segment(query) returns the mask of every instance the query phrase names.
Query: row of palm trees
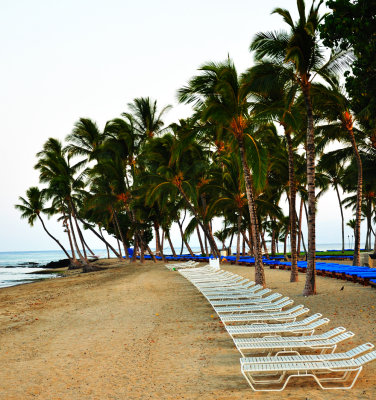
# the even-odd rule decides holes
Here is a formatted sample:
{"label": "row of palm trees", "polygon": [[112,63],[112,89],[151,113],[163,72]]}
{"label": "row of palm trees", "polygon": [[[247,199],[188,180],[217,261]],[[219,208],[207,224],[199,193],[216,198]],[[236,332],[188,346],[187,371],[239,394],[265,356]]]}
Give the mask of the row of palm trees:
{"label": "row of palm trees", "polygon": [[[177,95],[180,102],[192,105],[192,116],[164,128],[163,118],[170,106],[158,110],[157,102],[148,98],[136,98],[121,117],[107,122],[102,132],[91,119],[79,119],[64,145],[55,138],[49,138],[37,156],[36,168],[39,172],[43,190],[32,186],[16,206],[31,225],[38,219],[46,231],[64,251],[73,266],[82,266],[86,272],[92,270],[89,260],[90,249],[84,238],[84,230],[91,230],[116,257],[135,260],[138,249],[142,261],[147,251],[155,258],[148,245],[154,234],[157,249],[164,260],[164,240],[168,241],[172,254],[176,254],[170,235],[172,223],[176,223],[180,229],[182,244],[191,252],[188,239],[194,234],[198,237],[202,253],[220,255],[215,237],[224,245],[227,239],[236,237],[237,259],[247,246],[255,258],[255,282],[265,285],[262,255],[267,254],[266,236],[270,237],[273,255],[280,241],[284,242],[284,252],[290,235],[292,269],[290,281],[298,281],[297,260],[305,244],[301,223],[305,215],[308,223],[307,273],[304,295],[315,294],[316,205],[318,197],[331,187],[336,191],[342,218],[342,240],[344,248],[344,230],[343,205],[355,208],[355,241],[354,264],[359,265],[360,239],[360,223],[363,214],[367,220],[367,244],[371,242],[376,203],[375,149],[369,139],[371,130],[366,122],[351,112],[351,105],[339,85],[339,75],[350,56],[341,52],[332,52],[327,58],[318,36],[320,1],[306,12],[303,0],[298,0],[299,19],[295,23],[286,9],[275,9],[287,24],[288,31],[258,33],[249,47],[255,56],[255,66],[239,75],[230,57],[223,62],[211,62],[202,66]],[[70,252],[48,232],[42,214],[58,216],[67,235]],[[213,233],[212,222],[216,216],[223,220],[223,229]],[[284,216],[280,206],[285,196],[289,201],[289,216]],[[117,238],[116,250],[106,239],[103,230]],[[326,152],[330,142],[340,143],[339,149]],[[339,187],[349,196],[341,200]],[[131,258],[127,249],[132,245],[135,250]],[[297,194],[301,204],[296,208]]]}

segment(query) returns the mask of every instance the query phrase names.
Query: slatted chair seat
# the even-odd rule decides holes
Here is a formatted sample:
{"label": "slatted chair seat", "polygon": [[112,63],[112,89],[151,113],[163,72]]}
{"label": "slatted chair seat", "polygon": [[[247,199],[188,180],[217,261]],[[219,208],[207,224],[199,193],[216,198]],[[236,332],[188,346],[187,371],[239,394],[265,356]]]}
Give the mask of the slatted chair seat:
{"label": "slatted chair seat", "polygon": [[269,313],[262,312],[260,313],[229,314],[224,314],[220,316],[221,320],[225,325],[249,322],[259,323],[263,322],[270,323],[291,322],[295,321],[297,317],[301,316],[309,312],[309,309],[304,307],[303,305],[299,305],[290,309],[282,311]]}
{"label": "slatted chair seat", "polygon": [[320,318],[322,319],[317,319],[305,325],[293,324],[289,323],[285,324],[260,324],[241,326],[226,326],[226,328],[231,337],[242,335],[252,336],[255,335],[260,336],[264,336],[270,334],[281,335],[285,334],[298,335],[305,335],[312,334],[315,330],[317,328],[329,323],[330,320],[327,318]]}
{"label": "slatted chair seat", "polygon": [[246,283],[249,282],[247,279],[228,279],[224,280],[214,281],[202,282],[197,282],[199,283],[192,282],[196,287],[201,288],[210,288],[214,287],[215,288],[220,287],[224,287],[224,288],[228,287],[237,286],[241,286]]}
{"label": "slatted chair seat", "polygon": [[365,343],[354,348],[348,351],[340,353],[316,354],[290,355],[277,356],[265,357],[244,357],[240,359],[240,365],[251,364],[279,363],[286,362],[288,363],[293,362],[301,362],[324,361],[337,360],[354,358],[363,353],[372,350],[375,346],[371,343]]}
{"label": "slatted chair seat", "polygon": [[207,298],[212,305],[212,306],[231,305],[253,304],[264,303],[272,303],[274,299],[275,300],[279,299],[282,295],[278,293],[274,293],[264,298],[260,297],[252,297],[252,295],[249,295],[249,297],[240,299],[238,298],[233,298],[221,300],[216,300],[218,299],[211,300],[207,296]]}
{"label": "slatted chair seat", "polygon": [[298,353],[303,350],[320,350],[324,353],[328,350],[334,351],[339,343],[354,336],[354,333],[349,331],[346,332],[345,328],[339,327],[320,335],[284,337],[278,336],[258,338],[234,338],[234,344],[244,358],[246,353],[267,353],[269,356],[275,353],[286,352],[293,352]]}
{"label": "slatted chair seat", "polygon": [[266,290],[269,291],[265,293],[267,293],[271,291],[270,289],[263,289],[263,286],[259,285],[251,285],[252,282],[248,283],[250,284],[232,286],[224,288],[224,287],[219,286],[217,287],[205,288],[201,290],[206,295],[211,295],[234,294],[252,294],[252,295],[262,290]]}
{"label": "slatted chair seat", "polygon": [[293,300],[289,299],[287,296],[273,303],[269,304],[245,305],[234,306],[222,307],[214,307],[215,310],[219,315],[223,313],[237,313],[257,311],[263,311],[267,312],[274,311],[278,311],[292,304],[293,304]]}
{"label": "slatted chair seat", "polygon": [[259,327],[271,327],[275,329],[282,328],[290,328],[306,326],[318,320],[322,317],[322,314],[316,313],[299,321],[295,321],[291,322],[274,324],[262,323],[242,325],[232,326],[227,326],[226,329],[230,332],[246,332],[247,330]]}
{"label": "slatted chair seat", "polygon": [[318,384],[323,389],[351,389],[354,385],[364,365],[375,360],[376,360],[376,351],[372,351],[356,358],[337,360],[329,360],[294,362],[286,362],[243,364],[240,369],[253,390],[258,391],[280,391],[284,389],[291,378],[296,377],[302,378],[313,377]]}

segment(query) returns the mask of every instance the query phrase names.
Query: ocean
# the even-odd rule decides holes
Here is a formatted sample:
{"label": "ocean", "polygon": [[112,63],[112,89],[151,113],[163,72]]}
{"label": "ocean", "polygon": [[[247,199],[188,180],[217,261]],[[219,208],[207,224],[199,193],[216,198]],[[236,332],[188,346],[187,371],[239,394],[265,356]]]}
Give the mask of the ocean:
{"label": "ocean", "polygon": [[[0,252],[0,288],[5,287],[28,283],[38,280],[48,278],[55,278],[59,275],[55,273],[47,274],[35,274],[39,271],[42,271],[47,263],[51,261],[56,261],[67,258],[62,251],[56,250],[58,251],[28,251],[6,252]],[[100,257],[107,257],[106,250],[96,250],[94,253]]]}
{"label": "ocean", "polygon": [[[66,258],[65,254],[61,251],[57,250],[55,251],[27,251],[5,252],[0,252],[0,288],[5,287],[28,283],[38,280],[48,278],[57,278],[58,274],[54,273],[41,275],[35,272],[42,271],[46,264],[51,261],[57,261]],[[341,249],[341,243],[327,243],[325,244],[317,244],[317,250]],[[99,258],[107,258],[107,253],[105,249],[95,249],[94,252]],[[198,253],[200,252],[200,247],[192,246],[193,252]],[[180,252],[180,246],[178,245],[174,248],[179,255]],[[164,248],[165,254],[170,254],[170,248]],[[279,250],[283,252],[283,244],[279,244]],[[232,252],[237,251],[233,241]],[[187,253],[186,248],[183,253]],[[152,246],[151,250],[155,250]]]}

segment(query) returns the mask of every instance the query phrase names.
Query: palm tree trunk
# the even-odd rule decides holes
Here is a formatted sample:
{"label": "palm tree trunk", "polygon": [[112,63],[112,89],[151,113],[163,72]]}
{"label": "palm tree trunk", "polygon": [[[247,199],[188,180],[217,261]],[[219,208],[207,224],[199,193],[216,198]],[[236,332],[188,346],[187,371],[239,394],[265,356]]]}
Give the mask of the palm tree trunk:
{"label": "palm tree trunk", "polygon": [[354,135],[352,127],[348,129],[353,150],[357,165],[358,170],[357,189],[356,216],[356,223],[354,231],[355,239],[354,247],[354,251],[353,266],[360,266],[360,234],[361,216],[362,194],[363,179],[362,168],[362,163],[357,146]]}
{"label": "palm tree trunk", "polygon": [[75,233],[72,221],[72,218],[70,212],[68,215],[71,228],[71,230],[74,246],[75,244],[76,251],[83,266],[87,265],[87,260],[85,260],[82,254],[79,249],[77,242]]}
{"label": "palm tree trunk", "polygon": [[[305,243],[304,238],[303,231],[302,233],[302,240],[304,251],[306,255],[306,260],[308,255],[308,254]],[[304,203],[303,202],[304,206],[305,213],[307,224],[308,226],[308,212],[307,207],[305,201]]]}
{"label": "palm tree trunk", "polygon": [[117,230],[116,224],[113,221],[114,230],[116,238],[117,243],[120,256],[122,260],[124,260],[122,254],[121,249],[120,242],[118,238],[118,235],[116,234]]}
{"label": "palm tree trunk", "polygon": [[[106,242],[105,246],[106,244],[107,256],[109,260],[110,258],[109,248]],[[103,234],[101,228],[101,226],[99,226],[99,230],[100,234],[104,240]]]}
{"label": "palm tree trunk", "polygon": [[304,252],[307,256],[307,251],[305,243],[303,231],[302,233],[301,231],[302,241]]}
{"label": "palm tree trunk", "polygon": [[201,254],[205,254],[205,253],[202,240],[200,230],[198,225],[197,224],[196,229],[197,235],[199,240],[201,252]]}
{"label": "palm tree trunk", "polygon": [[[144,259],[144,245],[142,241],[140,244],[140,263],[142,263],[143,264],[145,260]],[[143,233],[143,229],[141,232],[141,235],[143,235],[144,231]]]}
{"label": "palm tree trunk", "polygon": [[204,234],[205,253],[205,255],[208,256],[209,254],[208,249],[208,245],[207,238]]}
{"label": "palm tree trunk", "polygon": [[194,254],[191,249],[188,242],[187,241],[184,236],[184,234],[183,230],[182,225],[178,219],[178,224],[180,231],[183,243],[184,243],[191,256],[194,256]]}
{"label": "palm tree trunk", "polygon": [[242,256],[245,256],[246,248],[245,250],[246,245],[244,237],[244,232],[241,233],[243,233],[242,244]]}
{"label": "palm tree trunk", "polygon": [[73,215],[75,222],[77,231],[80,239],[83,252],[83,253],[85,260],[88,260],[85,246],[85,242],[80,228],[78,224],[77,219],[76,220],[75,215]]}
{"label": "palm tree trunk", "polygon": [[288,234],[287,231],[284,239],[284,257],[286,261],[287,259],[287,242]]}
{"label": "palm tree trunk", "polygon": [[124,238],[123,233],[120,227],[119,221],[118,220],[116,211],[113,209],[112,208],[113,216],[113,217],[115,221],[119,235],[120,235],[121,240],[125,252],[126,260],[129,260],[130,258],[126,243]]}
{"label": "palm tree trunk", "polygon": [[250,226],[249,224],[248,233],[249,237],[249,241],[246,243],[248,243],[250,247],[250,251],[252,256],[254,255],[254,249],[252,239],[252,231]]}
{"label": "palm tree trunk", "polygon": [[146,242],[142,242],[145,246],[149,254],[152,258],[155,263],[157,261],[154,254]]}
{"label": "palm tree trunk", "polygon": [[161,247],[161,248],[163,252],[164,246],[165,232],[162,227],[162,232]]}
{"label": "palm tree trunk", "polygon": [[252,245],[245,232],[242,231],[243,238],[248,245],[248,246],[251,252],[251,249]]}
{"label": "palm tree trunk", "polygon": [[285,128],[285,135],[287,140],[288,154],[288,161],[289,183],[289,203],[290,225],[290,231],[291,253],[291,269],[290,282],[298,282],[298,268],[297,264],[296,241],[296,195],[295,174],[294,159],[293,148],[290,130]]}
{"label": "palm tree trunk", "polygon": [[84,240],[83,238],[84,244],[86,248],[90,253],[92,256],[95,256],[95,254],[88,245],[86,241],[85,242],[85,238]]}
{"label": "palm tree trunk", "polygon": [[51,238],[55,241],[65,254],[70,261],[72,262],[72,258],[60,242],[60,241],[50,234],[50,233],[47,229],[42,218],[41,218],[39,214],[37,214],[39,219],[42,224],[43,228],[50,238]]}
{"label": "palm tree trunk", "polygon": [[[151,250],[147,243],[145,242],[144,241],[142,236],[138,230],[136,230],[136,233],[138,237],[139,242],[144,246],[153,260],[153,262],[157,262],[156,258],[154,254]],[[130,218],[132,224],[135,225],[136,225],[136,220],[135,215],[133,210],[129,209],[129,207],[126,207],[126,210]]]}
{"label": "palm tree trunk", "polygon": [[316,231],[315,227],[316,217],[316,212],[315,208],[316,204],[315,187],[315,154],[314,131],[313,111],[310,93],[310,82],[303,81],[301,85],[304,98],[307,116],[307,133],[306,148],[307,170],[308,200],[308,246],[307,269],[305,286],[302,295],[307,296],[316,294],[316,267],[315,263],[316,241]]}
{"label": "palm tree trunk", "polygon": [[264,232],[261,228],[260,231],[261,240],[264,250],[265,255],[267,259],[271,259],[270,258],[266,244],[265,238],[264,236]]}
{"label": "palm tree trunk", "polygon": [[[207,205],[206,200],[206,194],[204,193],[199,197],[201,198],[203,211],[202,216],[203,224],[206,228],[210,236],[210,238],[208,237],[210,248],[211,246],[211,252],[214,256],[215,257],[220,257],[220,253],[216,245],[215,239],[212,233],[212,224],[210,219],[206,224],[205,222]],[[218,254],[216,256],[215,252],[216,253]]]}
{"label": "palm tree trunk", "polygon": [[160,247],[158,242],[159,232],[157,233],[155,226],[154,225],[155,237],[155,245],[156,249],[155,251],[157,255],[160,254]]}
{"label": "palm tree trunk", "polygon": [[238,229],[237,236],[237,245],[236,260],[236,264],[238,264],[240,256],[240,246],[241,226],[241,213],[239,210],[238,214],[237,223],[237,231]]}
{"label": "palm tree trunk", "polygon": [[[112,245],[108,242],[99,234],[92,228],[90,224],[87,224],[88,229],[97,237],[109,247],[113,252],[119,259],[123,260],[122,256],[114,249]],[[84,221],[79,217],[81,216],[77,215],[78,220],[82,223],[84,223]]]}
{"label": "palm tree trunk", "polygon": [[185,192],[181,186],[176,186],[183,197],[188,207],[192,213],[195,217],[204,233],[208,240],[210,247],[212,248],[214,257],[219,257],[220,255],[215,242],[210,232],[207,228],[204,223],[202,223],[199,217],[198,213],[194,207],[190,202],[188,197]]}
{"label": "palm tree trunk", "polygon": [[70,247],[72,256],[72,263],[77,266],[79,265],[79,263],[76,258],[73,244],[69,226],[69,221],[65,214],[65,212],[63,212],[64,220],[64,226],[65,226],[68,237]]}
{"label": "palm tree trunk", "polygon": [[335,183],[335,189],[337,196],[339,204],[341,215],[341,219],[342,237],[342,253],[344,253],[345,240],[344,229],[344,220],[343,209],[339,192],[337,183],[336,185]]}
{"label": "palm tree trunk", "polygon": [[[93,269],[88,266],[88,261],[86,252],[85,247],[83,241],[83,237],[77,222],[76,213],[75,207],[71,198],[69,198],[69,205],[71,210],[71,214],[75,223],[76,229],[81,242],[83,253],[83,257],[85,261],[84,266],[84,272],[88,272],[88,271]],[[82,256],[77,245],[77,244],[76,240],[75,243],[77,247],[77,251],[81,259]],[[74,232],[72,224],[71,223],[72,231],[73,232]]]}
{"label": "palm tree trunk", "polygon": [[119,253],[122,259],[123,261],[124,259],[122,255],[121,247],[119,237],[120,235],[118,227],[116,223],[115,217],[113,215],[113,222],[114,230],[117,242]]}
{"label": "palm tree trunk", "polygon": [[236,232],[232,231],[231,238],[230,239],[229,248],[231,249],[234,236],[234,233]]}
{"label": "palm tree trunk", "polygon": [[159,225],[155,220],[154,222],[154,226],[156,237],[156,243],[159,249],[160,256],[161,256],[163,261],[166,262],[165,257],[163,252],[163,248],[161,247],[160,236]]}
{"label": "palm tree trunk", "polygon": [[166,232],[166,236],[169,243],[169,245],[171,249],[173,256],[175,257],[177,256],[173,245],[171,240],[169,232]]}
{"label": "palm tree trunk", "polygon": [[275,257],[276,251],[276,245],[275,230],[276,229],[272,228],[272,236],[271,241],[272,239],[271,246],[271,252],[272,257]]}
{"label": "palm tree trunk", "polygon": [[[184,254],[183,253],[184,243],[184,239],[182,234],[181,236],[181,246],[180,255]],[[184,209],[184,215],[182,220],[181,225],[183,225],[186,217],[186,209]],[[178,220],[178,225],[180,224],[180,220]],[[182,232],[182,229],[179,231]]]}
{"label": "palm tree trunk", "polygon": [[372,209],[371,203],[368,198],[366,204],[366,213],[367,227],[367,231],[366,244],[365,248],[366,250],[370,250],[371,248],[371,227]]}
{"label": "palm tree trunk", "polygon": [[212,241],[212,244],[213,242],[215,246],[214,250],[213,247],[211,251],[214,256],[215,256],[215,252],[217,253],[217,257],[220,257],[220,253],[215,241],[215,239],[212,233],[212,225],[210,221],[207,225],[207,229]]}
{"label": "palm tree trunk", "polygon": [[262,254],[260,242],[259,226],[257,218],[256,208],[254,199],[252,179],[251,175],[246,158],[243,138],[241,134],[237,137],[244,175],[248,205],[250,215],[252,238],[252,242],[254,247],[255,267],[255,282],[265,287],[265,276],[262,261]]}
{"label": "palm tree trunk", "polygon": [[132,263],[136,262],[137,258],[138,244],[138,238],[137,234],[135,234],[134,241],[134,249],[133,254],[131,260]]}
{"label": "palm tree trunk", "polygon": [[297,257],[300,257],[300,253],[302,234],[302,219],[303,203],[303,199],[301,198],[299,214],[298,232],[298,236],[297,253]]}

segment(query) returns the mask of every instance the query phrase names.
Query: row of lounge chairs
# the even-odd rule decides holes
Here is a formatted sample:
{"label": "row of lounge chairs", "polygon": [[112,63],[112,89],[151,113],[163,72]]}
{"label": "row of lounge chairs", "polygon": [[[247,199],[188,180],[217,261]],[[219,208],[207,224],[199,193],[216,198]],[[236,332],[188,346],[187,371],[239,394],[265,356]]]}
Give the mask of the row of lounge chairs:
{"label": "row of lounge chairs", "polygon": [[[332,277],[339,279],[347,280],[365,285],[370,285],[376,288],[376,269],[364,266],[357,267],[334,263],[316,262],[316,269],[317,275]],[[166,260],[169,261],[168,265],[172,268],[185,262],[188,268],[194,262],[196,266],[200,263],[207,263],[214,258],[213,257],[183,255],[181,256],[166,256]],[[281,261],[280,256],[269,260],[265,258],[263,260],[264,265],[270,266],[270,268],[291,269],[291,262]],[[243,265],[254,265],[254,257],[241,257],[238,262]],[[300,272],[305,272],[307,267],[307,261],[298,261],[298,268]],[[236,256],[227,256],[220,259],[232,263],[236,262]],[[161,256],[157,256],[157,259],[162,260]],[[149,256],[145,256],[145,259],[152,258]]]}
{"label": "row of lounge chairs", "polygon": [[272,391],[279,391],[284,389],[292,377],[313,377],[322,389],[348,389],[352,388],[365,364],[376,359],[376,351],[370,351],[375,347],[370,343],[366,343],[345,352],[335,353],[338,344],[355,335],[343,327],[334,328],[323,333],[315,334],[315,329],[322,327],[329,323],[329,319],[323,318],[321,314],[307,315],[310,310],[302,305],[292,306],[293,300],[264,288],[240,276],[220,269],[218,259],[203,267],[194,266],[188,269],[187,264],[175,264],[175,268],[203,294],[218,315],[242,356],[240,363],[242,373],[253,390]]}

